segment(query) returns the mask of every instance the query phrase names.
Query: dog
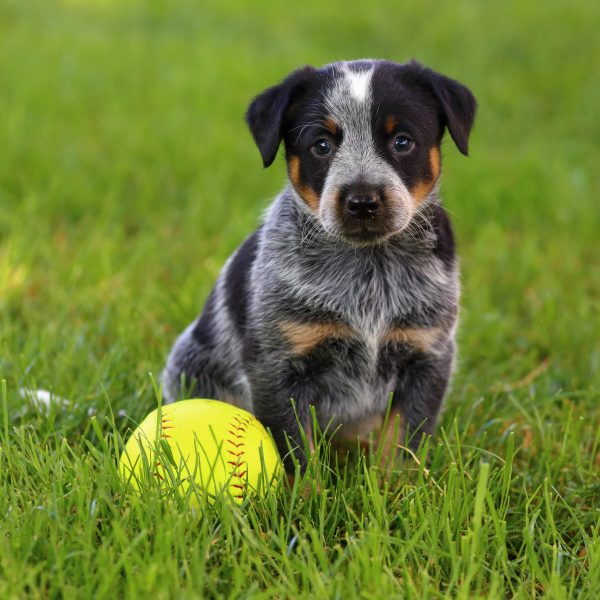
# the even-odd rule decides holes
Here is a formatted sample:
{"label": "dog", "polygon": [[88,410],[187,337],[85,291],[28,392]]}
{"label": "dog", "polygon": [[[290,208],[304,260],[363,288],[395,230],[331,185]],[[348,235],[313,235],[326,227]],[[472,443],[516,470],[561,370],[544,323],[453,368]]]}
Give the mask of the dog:
{"label": "dog", "polygon": [[164,398],[168,403],[186,395],[219,399],[251,411],[272,433],[289,473],[297,462],[304,471],[314,446],[311,405],[320,428],[333,430],[337,440],[366,440],[374,431],[385,454],[397,453],[397,435],[415,449],[423,436],[433,434],[454,365],[456,328],[459,306],[459,276],[452,226],[439,198],[442,138],[446,129],[460,152],[468,155],[468,142],[476,111],[476,100],[467,87],[414,61],[402,64],[381,60],[359,60],[299,69],[252,100],[245,117],[266,168],[272,164],[283,140],[289,182],[269,208],[261,225],[228,259],[199,317],[181,334],[171,350],[163,376]]}

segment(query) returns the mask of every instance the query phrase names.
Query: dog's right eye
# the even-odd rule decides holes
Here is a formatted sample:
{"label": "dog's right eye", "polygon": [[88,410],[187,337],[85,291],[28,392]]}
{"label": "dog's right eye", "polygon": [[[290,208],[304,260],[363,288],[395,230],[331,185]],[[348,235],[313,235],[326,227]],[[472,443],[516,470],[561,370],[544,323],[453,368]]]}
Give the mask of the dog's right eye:
{"label": "dog's right eye", "polygon": [[331,144],[328,140],[323,138],[318,140],[314,145],[313,143],[312,149],[315,154],[319,156],[328,156],[331,152]]}

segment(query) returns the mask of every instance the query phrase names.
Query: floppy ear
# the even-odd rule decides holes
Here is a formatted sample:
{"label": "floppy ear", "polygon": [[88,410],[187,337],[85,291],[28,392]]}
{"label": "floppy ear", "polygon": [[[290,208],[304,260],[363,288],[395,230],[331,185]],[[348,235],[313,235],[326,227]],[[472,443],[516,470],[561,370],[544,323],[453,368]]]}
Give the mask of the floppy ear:
{"label": "floppy ear", "polygon": [[293,72],[280,84],[267,89],[261,94],[254,98],[246,112],[246,120],[263,159],[264,167],[271,165],[275,158],[283,135],[282,126],[285,114],[291,103],[303,90],[307,80],[315,70],[313,67],[307,66]]}
{"label": "floppy ear", "polygon": [[452,138],[461,153],[468,156],[468,142],[471,129],[474,121],[477,105],[475,98],[467,87],[456,81],[421,65],[414,60],[408,65],[419,72],[425,80],[438,102],[444,118],[444,124],[448,129]]}

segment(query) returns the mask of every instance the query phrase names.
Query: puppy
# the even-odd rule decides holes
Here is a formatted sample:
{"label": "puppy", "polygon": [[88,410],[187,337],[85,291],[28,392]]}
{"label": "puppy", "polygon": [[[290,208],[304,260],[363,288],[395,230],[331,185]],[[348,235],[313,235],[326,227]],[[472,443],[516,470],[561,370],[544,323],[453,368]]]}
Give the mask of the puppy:
{"label": "puppy", "polygon": [[[292,469],[291,449],[304,469],[307,463],[301,431],[302,427],[312,445],[312,404],[320,427],[337,431],[337,438],[357,441],[376,430],[387,454],[396,452],[390,424],[400,424],[400,438],[417,447],[423,434],[432,434],[453,368],[459,295],[458,271],[452,228],[438,195],[441,166],[440,143],[446,128],[460,151],[465,155],[477,105],[472,93],[461,84],[416,63],[398,64],[377,59],[332,63],[320,69],[305,66],[253,99],[245,116],[266,168],[274,161],[282,139],[285,146],[289,182],[270,207],[261,226],[238,249],[226,263],[200,316],[178,338],[169,356],[163,378],[165,401],[173,401],[185,395],[220,399],[250,410],[271,430],[288,471]],[[380,430],[391,402],[388,430]]]}

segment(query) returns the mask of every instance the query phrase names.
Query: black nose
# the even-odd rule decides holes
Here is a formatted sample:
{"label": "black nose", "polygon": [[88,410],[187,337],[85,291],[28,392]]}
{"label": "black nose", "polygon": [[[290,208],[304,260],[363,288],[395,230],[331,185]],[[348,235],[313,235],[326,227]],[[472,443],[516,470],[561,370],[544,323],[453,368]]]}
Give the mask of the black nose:
{"label": "black nose", "polygon": [[375,189],[358,189],[347,192],[344,197],[345,207],[348,214],[357,219],[367,219],[375,217],[379,211],[382,203],[381,193]]}

